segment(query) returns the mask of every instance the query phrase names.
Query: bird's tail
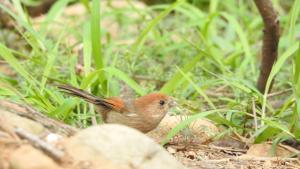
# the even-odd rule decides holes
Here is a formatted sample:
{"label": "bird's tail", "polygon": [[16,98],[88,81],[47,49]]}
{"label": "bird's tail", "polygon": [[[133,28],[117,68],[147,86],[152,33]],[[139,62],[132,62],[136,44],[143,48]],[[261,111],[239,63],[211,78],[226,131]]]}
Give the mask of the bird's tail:
{"label": "bird's tail", "polygon": [[101,102],[105,102],[105,100],[91,94],[81,89],[68,85],[57,85],[58,88],[63,90],[66,93],[70,95],[72,95],[83,99],[86,100],[86,101],[97,105],[98,104],[103,103]]}
{"label": "bird's tail", "polygon": [[58,88],[63,90],[66,93],[70,95],[72,95],[83,99],[87,101],[88,102],[92,103],[92,104],[101,106],[103,108],[107,109],[111,109],[115,110],[120,111],[120,106],[117,106],[113,103],[116,102],[109,99],[101,98],[100,98],[85,91],[75,87],[68,85],[57,85]]}

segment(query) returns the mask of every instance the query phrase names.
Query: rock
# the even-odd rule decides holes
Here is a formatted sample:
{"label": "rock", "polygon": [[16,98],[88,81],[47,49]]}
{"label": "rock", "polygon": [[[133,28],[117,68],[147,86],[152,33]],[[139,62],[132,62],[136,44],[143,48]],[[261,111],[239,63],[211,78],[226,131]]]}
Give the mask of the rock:
{"label": "rock", "polygon": [[40,151],[33,148],[32,146],[28,145],[23,145],[11,154],[9,158],[10,169],[63,169],[57,165],[53,160],[44,154]]}
{"label": "rock", "polygon": [[[178,144],[187,142],[190,143],[199,144],[204,143],[213,138],[219,131],[217,127],[210,121],[207,119],[198,119],[191,123],[188,127],[188,128],[184,129],[176,135],[175,134],[174,138],[169,142]],[[188,117],[186,116],[178,115],[174,116],[166,115],[159,125],[156,129],[146,134],[156,140],[157,142],[161,142],[162,140],[166,138],[167,134],[182,121]]]}
{"label": "rock", "polygon": [[247,152],[246,154],[247,156],[264,157],[289,157],[296,153],[296,152],[300,152],[291,147],[279,145],[276,146],[276,151],[274,155],[272,153],[272,144],[270,143],[263,143],[259,144],[255,144],[251,146],[250,147]]}
{"label": "rock", "polygon": [[17,148],[18,148],[17,144],[11,144],[11,142],[8,142],[12,140],[6,140],[7,142],[5,143],[5,139],[1,138],[0,139],[0,169],[7,169],[9,168],[9,164],[8,160],[9,158],[9,154]]}
{"label": "rock", "polygon": [[167,151],[171,154],[175,154],[176,153],[176,149],[175,149],[171,147],[167,147]]}
{"label": "rock", "polygon": [[[83,169],[81,168],[88,169],[131,169],[128,167],[123,165],[123,166],[116,164],[115,164],[110,160],[100,153],[99,153],[97,149],[101,146],[103,145],[99,144],[96,144],[97,141],[93,140],[96,138],[88,137],[87,138],[87,139],[91,139],[90,141],[88,140],[87,142],[91,142],[91,144],[87,143],[84,143],[87,141],[81,140],[76,140],[78,139],[82,139],[77,137],[76,138],[72,138],[67,141],[63,143],[62,147],[64,147],[68,154],[73,160],[74,165],[76,169]],[[95,135],[98,133],[92,133]]]}
{"label": "rock", "polygon": [[109,159],[113,163],[120,166],[124,166],[124,168],[147,169],[182,169],[185,167],[181,164],[162,147],[146,136],[140,132],[134,129],[124,126],[116,124],[104,124],[99,126],[94,126],[87,129],[81,131],[74,136],[70,138],[63,143],[65,149],[74,159],[81,160],[90,160],[94,161],[98,158],[103,159]]}
{"label": "rock", "polygon": [[45,132],[46,130],[42,125],[36,122],[26,118],[18,116],[18,115],[11,113],[7,111],[3,110],[0,109],[0,116],[2,120],[5,120],[5,122],[15,127],[19,127],[35,135],[39,135]]}

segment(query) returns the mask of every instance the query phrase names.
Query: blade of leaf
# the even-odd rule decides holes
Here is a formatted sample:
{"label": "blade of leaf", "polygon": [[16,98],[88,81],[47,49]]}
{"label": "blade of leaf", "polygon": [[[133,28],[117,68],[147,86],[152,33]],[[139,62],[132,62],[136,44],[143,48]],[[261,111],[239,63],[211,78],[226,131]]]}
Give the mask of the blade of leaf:
{"label": "blade of leaf", "polygon": [[[160,90],[160,92],[168,94],[171,92],[180,85],[181,81],[181,80],[183,77],[183,76],[178,70],[178,72],[174,74],[170,80],[165,84],[164,85]],[[196,65],[198,61],[202,58],[202,54],[198,54],[200,55],[195,56],[191,61],[186,64],[181,68],[182,72],[186,73],[187,72],[191,71]]]}
{"label": "blade of leaf", "polygon": [[208,97],[203,90],[194,83],[192,79],[188,76],[187,75],[187,74],[180,69],[181,68],[176,67],[177,69],[186,80],[189,81],[189,82],[200,95],[205,99],[212,109],[216,109],[215,105],[213,103]]}
{"label": "blade of leaf", "polygon": [[13,55],[7,47],[0,43],[0,55],[9,65],[15,69],[15,71],[19,73],[27,82],[33,86],[37,86],[35,85],[38,84],[37,80],[32,77],[24,68],[19,62]]}
{"label": "blade of leaf", "polygon": [[173,10],[179,5],[183,2],[185,1],[183,0],[177,0],[176,2],[171,5],[162,12],[155,18],[149,22],[145,29],[141,32],[139,36],[133,44],[131,50],[132,53],[136,53],[137,51],[143,43],[145,39],[149,33],[153,28],[154,27],[164,18]]}
{"label": "blade of leaf", "polygon": [[145,95],[146,93],[144,89],[137,83],[131,78],[126,74],[120,70],[116,68],[112,67],[108,67],[102,70],[106,71],[108,73],[113,75],[119,79],[122,80],[129,86],[133,89],[136,90],[134,91],[141,95]]}

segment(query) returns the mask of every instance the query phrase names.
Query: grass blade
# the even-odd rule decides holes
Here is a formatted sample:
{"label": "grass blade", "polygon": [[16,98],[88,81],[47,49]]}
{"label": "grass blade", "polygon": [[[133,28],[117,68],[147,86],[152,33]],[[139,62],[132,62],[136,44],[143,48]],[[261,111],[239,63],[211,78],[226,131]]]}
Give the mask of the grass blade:
{"label": "grass blade", "polygon": [[134,43],[131,50],[132,53],[136,53],[142,45],[147,36],[152,29],[164,18],[173,10],[179,5],[183,2],[185,1],[183,0],[177,0],[176,2],[171,5],[158,15],[157,17],[150,21],[146,27],[141,33]]}
{"label": "grass blade", "polygon": [[20,0],[12,0],[14,6],[19,16],[19,18],[23,21],[21,22],[28,23],[27,15],[25,13],[21,4]]}
{"label": "grass blade", "polygon": [[85,89],[87,86],[97,79],[98,79],[98,77],[102,75],[104,71],[110,75],[115,77],[123,81],[129,86],[136,92],[140,95],[145,95],[146,93],[145,89],[144,89],[137,83],[125,73],[122,71],[116,68],[112,67],[108,67],[103,69],[95,71],[86,76],[85,80],[84,78],[81,84],[81,88]]}
{"label": "grass blade", "polygon": [[11,67],[15,69],[15,71],[19,73],[30,85],[35,86],[36,86],[37,82],[25,69],[13,55],[7,47],[0,43],[0,55]]}
{"label": "grass blade", "polygon": [[88,12],[91,12],[91,8],[89,2],[89,0],[80,0],[80,1],[84,6]]}
{"label": "grass blade", "polygon": [[[297,91],[299,89],[300,91],[300,85],[299,87],[300,83],[300,40],[299,42],[298,51],[296,55],[295,56],[294,62],[295,66],[294,79],[294,85]],[[297,93],[297,95],[300,99],[300,93]],[[300,92],[299,90],[298,92]]]}
{"label": "grass blade", "polygon": [[52,5],[52,6],[48,13],[47,14],[47,15],[42,25],[41,24],[41,29],[40,31],[43,35],[46,32],[48,27],[49,23],[53,22],[55,19],[56,18],[62,14],[63,10],[66,6],[69,3],[75,0],[58,0],[60,1],[56,1],[56,3]]}
{"label": "grass blade", "polygon": [[83,42],[83,53],[84,67],[84,71],[85,75],[89,74],[89,73],[91,70],[91,66],[92,60],[91,55],[92,57],[91,40],[90,30],[90,26],[87,22],[86,24],[84,24]]}
{"label": "grass blade", "polygon": [[140,95],[145,95],[146,93],[144,89],[137,83],[131,78],[126,74],[120,70],[116,68],[112,67],[107,67],[109,68],[105,68],[104,71],[105,71],[109,74],[114,76],[119,79],[123,81],[129,86],[136,92]]}
{"label": "grass blade", "polygon": [[293,6],[292,4],[292,9],[290,15],[290,22],[288,28],[289,28],[288,31],[288,38],[290,43],[294,42],[295,36],[296,38],[295,33],[295,28],[297,20],[298,16],[299,18],[300,6],[300,0],[295,0]]}
{"label": "grass blade", "polygon": [[267,125],[271,127],[276,128],[284,132],[292,137],[295,137],[288,129],[287,127],[279,123],[279,122],[272,119],[271,119],[265,118],[267,119],[262,119]]}
{"label": "grass blade", "polygon": [[[269,89],[272,81],[277,73],[279,72],[286,60],[296,52],[298,47],[298,43],[294,44],[284,53],[282,55],[273,66],[269,76],[266,84],[266,88],[265,92],[263,96],[262,111],[262,118],[266,117],[265,116],[267,100],[267,94],[269,93]],[[263,126],[263,123],[262,124]]]}
{"label": "grass blade", "polygon": [[[182,83],[183,76],[181,72],[178,71],[176,74],[174,74],[172,78],[161,88],[160,92],[164,93],[169,94]],[[202,54],[198,54],[200,55],[195,56],[192,60],[183,66],[183,68],[181,68],[181,71],[184,73],[186,73],[192,70],[196,65],[198,61],[202,58]]]}
{"label": "grass blade", "polygon": [[194,83],[190,77],[179,68],[177,66],[177,69],[181,74],[194,88],[206,101],[212,109],[216,109],[215,105],[213,103],[208,97],[203,90]]}
{"label": "grass blade", "polygon": [[[243,71],[237,71],[241,74],[245,73],[245,71],[247,67],[248,64],[252,62],[254,58],[252,58],[252,54],[250,48],[249,42],[248,42],[246,34],[239,23],[238,22],[233,16],[227,13],[223,12],[220,14],[227,19],[230,24],[231,25],[232,25],[236,32],[240,40],[244,50],[246,58],[245,59],[241,64],[239,68],[239,69]],[[251,64],[251,70],[253,74],[255,73],[255,69],[254,64]]]}
{"label": "grass blade", "polygon": [[102,69],[104,66],[104,64],[102,50],[101,34],[100,19],[100,1],[98,0],[93,0],[92,2],[92,6],[91,25],[91,32],[92,48],[92,54],[94,61],[96,69]]}

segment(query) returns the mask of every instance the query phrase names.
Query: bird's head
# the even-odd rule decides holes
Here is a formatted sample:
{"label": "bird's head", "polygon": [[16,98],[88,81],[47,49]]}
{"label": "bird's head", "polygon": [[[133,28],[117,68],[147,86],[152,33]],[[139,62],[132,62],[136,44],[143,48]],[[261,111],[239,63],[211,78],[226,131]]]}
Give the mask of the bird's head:
{"label": "bird's head", "polygon": [[161,93],[152,93],[141,97],[136,100],[136,106],[138,109],[138,111],[143,112],[144,116],[150,120],[161,122],[159,121],[165,116],[169,109],[175,106],[176,106],[176,101],[171,97]]}

